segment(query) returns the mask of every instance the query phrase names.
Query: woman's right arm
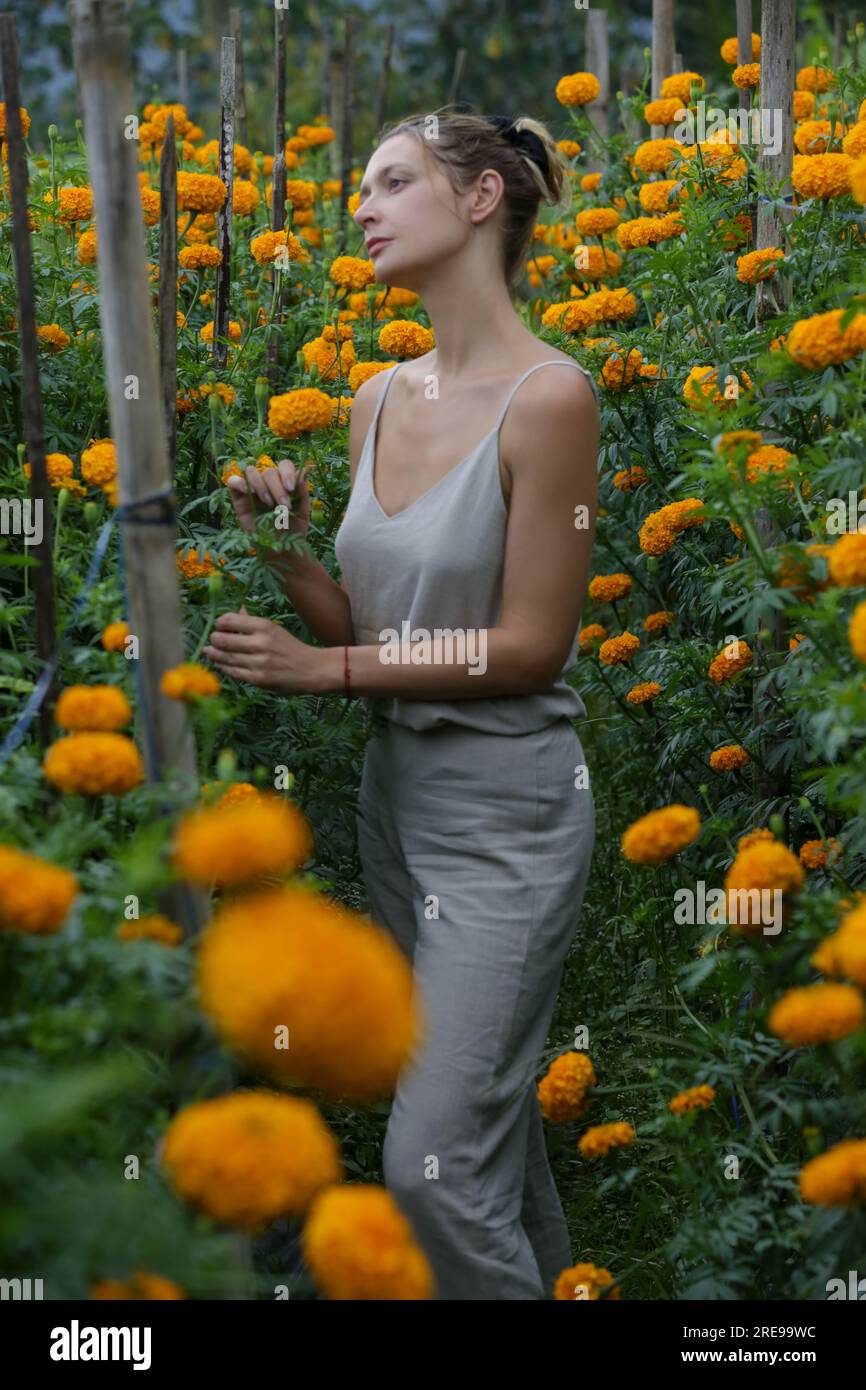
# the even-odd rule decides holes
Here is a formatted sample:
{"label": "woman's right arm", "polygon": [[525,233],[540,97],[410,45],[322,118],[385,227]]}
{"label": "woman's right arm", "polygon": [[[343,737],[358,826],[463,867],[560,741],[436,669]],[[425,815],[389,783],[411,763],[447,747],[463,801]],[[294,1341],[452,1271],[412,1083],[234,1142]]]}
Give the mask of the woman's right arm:
{"label": "woman's right arm", "polygon": [[[265,561],[276,573],[285,594],[308,629],[323,645],[336,646],[355,643],[349,599],[344,581],[338,585],[320,562],[310,555],[298,551],[284,552],[263,550],[262,554]],[[299,472],[292,460],[282,459],[273,467],[263,471],[248,466],[245,476],[235,476],[228,481],[233,507],[242,528],[249,533],[254,527],[253,498],[258,512],[282,505],[289,507],[289,533],[305,536],[309,527],[310,498],[307,486],[308,466]],[[361,399],[366,382],[355,395],[350,418],[349,444],[351,481],[353,485],[362,442],[372,413],[372,401]]]}

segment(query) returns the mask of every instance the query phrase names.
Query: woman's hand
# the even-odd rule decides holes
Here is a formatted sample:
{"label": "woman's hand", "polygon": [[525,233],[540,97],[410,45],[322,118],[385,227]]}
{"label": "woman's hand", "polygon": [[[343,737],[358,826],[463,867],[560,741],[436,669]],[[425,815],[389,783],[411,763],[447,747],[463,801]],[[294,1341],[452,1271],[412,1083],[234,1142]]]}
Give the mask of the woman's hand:
{"label": "woman's hand", "polygon": [[223,613],[216,621],[211,633],[211,645],[203,647],[203,655],[224,674],[262,688],[276,691],[282,694],[307,694],[320,692],[319,649],[305,644],[274,622],[248,614],[242,605],[240,612]]}
{"label": "woman's hand", "polygon": [[309,527],[310,501],[307,479],[311,465],[306,465],[299,473],[294,462],[289,459],[280,459],[275,466],[260,471],[255,467],[247,467],[244,476],[235,475],[228,480],[232,503],[241,527],[248,532],[253,531],[256,512],[271,510],[279,505],[288,506],[289,513],[288,533],[306,536]]}

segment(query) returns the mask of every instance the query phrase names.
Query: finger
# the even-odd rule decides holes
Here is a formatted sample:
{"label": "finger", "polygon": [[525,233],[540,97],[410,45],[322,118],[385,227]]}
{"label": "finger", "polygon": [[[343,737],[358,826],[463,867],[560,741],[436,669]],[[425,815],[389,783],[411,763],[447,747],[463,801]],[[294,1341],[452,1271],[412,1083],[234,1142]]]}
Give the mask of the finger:
{"label": "finger", "polygon": [[256,679],[254,672],[249,667],[222,663],[215,663],[218,667],[223,675],[255,685],[259,683]]}
{"label": "finger", "polygon": [[279,472],[276,468],[270,467],[263,471],[260,475],[272,499],[272,505],[289,505],[291,499]]}
{"label": "finger", "polygon": [[239,612],[227,612],[220,615],[214,625],[214,630],[241,632],[250,633],[259,629],[266,624],[266,620],[251,615],[245,611]]}
{"label": "finger", "polygon": [[297,471],[294,462],[289,459],[282,459],[278,461],[276,466],[282,480],[284,486],[288,492],[293,491],[296,485],[297,475]]}
{"label": "finger", "polygon": [[272,506],[269,492],[263,481],[262,476],[258,469],[248,466],[245,472],[245,476],[249,485],[250,490],[255,496],[266,507]]}
{"label": "finger", "polygon": [[241,652],[249,655],[261,650],[260,639],[256,633],[227,632],[221,632],[214,630],[211,635],[211,646],[220,653]]}

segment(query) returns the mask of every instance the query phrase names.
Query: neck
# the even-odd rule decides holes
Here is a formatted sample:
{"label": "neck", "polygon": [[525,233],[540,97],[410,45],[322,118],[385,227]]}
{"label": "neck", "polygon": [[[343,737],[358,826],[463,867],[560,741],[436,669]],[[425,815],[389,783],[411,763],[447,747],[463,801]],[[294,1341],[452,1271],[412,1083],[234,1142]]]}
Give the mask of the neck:
{"label": "neck", "polygon": [[465,273],[458,268],[449,269],[448,275],[435,274],[417,287],[435,334],[435,370],[444,377],[467,377],[493,374],[508,368],[530,334],[515,311],[503,278],[489,274],[475,276],[467,269]]}

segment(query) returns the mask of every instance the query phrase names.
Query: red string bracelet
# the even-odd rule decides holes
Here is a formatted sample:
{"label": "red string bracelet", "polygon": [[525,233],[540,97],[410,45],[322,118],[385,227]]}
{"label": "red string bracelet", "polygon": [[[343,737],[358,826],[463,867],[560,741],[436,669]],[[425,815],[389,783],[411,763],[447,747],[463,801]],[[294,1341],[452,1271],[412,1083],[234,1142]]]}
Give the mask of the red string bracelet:
{"label": "red string bracelet", "polygon": [[344,683],[345,693],[347,697],[351,697],[350,682],[350,677],[348,655],[348,644],[344,644]]}

